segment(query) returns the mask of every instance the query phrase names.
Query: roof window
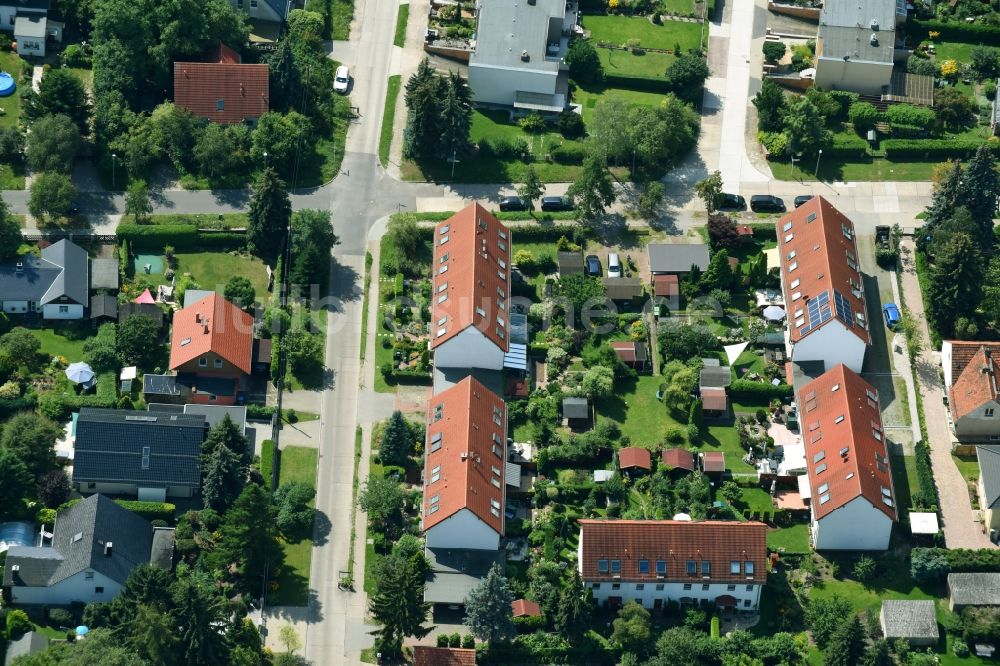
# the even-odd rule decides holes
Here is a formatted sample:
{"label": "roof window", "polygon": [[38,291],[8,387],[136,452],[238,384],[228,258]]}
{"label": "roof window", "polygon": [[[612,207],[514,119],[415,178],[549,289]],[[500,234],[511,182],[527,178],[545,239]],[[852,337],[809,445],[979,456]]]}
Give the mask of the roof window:
{"label": "roof window", "polygon": [[816,468],[815,472],[817,475],[822,473],[826,471],[828,466],[827,463],[824,462],[819,464]]}
{"label": "roof window", "polygon": [[793,289],[798,287],[800,283],[800,279],[797,278],[791,282],[790,288],[794,288]]}
{"label": "roof window", "polygon": [[439,262],[439,263],[443,264],[447,262],[449,258],[449,254],[445,253],[440,257]]}
{"label": "roof window", "polygon": [[444,282],[439,285],[437,290],[439,294],[440,293],[446,291],[448,287],[448,282]]}
{"label": "roof window", "polygon": [[797,269],[798,266],[797,261],[793,261],[789,266],[788,268],[788,272],[791,272]]}
{"label": "roof window", "polygon": [[599,559],[597,563],[599,573],[608,573],[609,569],[609,561],[606,559]]}
{"label": "roof window", "polygon": [[813,462],[816,463],[824,459],[825,457],[825,450],[822,450],[818,452],[813,456]]}
{"label": "roof window", "polygon": [[432,469],[429,483],[433,484],[433,483],[437,482],[440,478],[441,466],[437,465]]}
{"label": "roof window", "polygon": [[789,233],[785,235],[784,239],[785,243],[789,242],[794,239],[794,235],[793,233]]}
{"label": "roof window", "polygon": [[448,299],[448,295],[447,293],[444,293],[440,294],[437,300],[439,304],[444,302]]}
{"label": "roof window", "polygon": [[450,229],[450,225],[442,225],[439,230],[439,234],[443,236],[444,235],[448,234],[448,233]]}
{"label": "roof window", "polygon": [[836,417],[834,423],[838,424],[844,421],[845,417],[844,415],[840,415]]}
{"label": "roof window", "polygon": [[792,295],[792,301],[800,300],[801,296],[801,292],[796,291]]}
{"label": "roof window", "polygon": [[831,494],[827,493],[820,496],[820,503],[821,505],[827,503],[830,499],[830,495]]}
{"label": "roof window", "polygon": [[446,244],[449,240],[449,236],[445,235],[440,238],[439,242],[439,246]]}
{"label": "roof window", "polygon": [[448,265],[444,265],[439,268],[439,275],[442,275],[448,271]]}
{"label": "roof window", "polygon": [[821,494],[826,494],[829,490],[829,483],[824,483],[818,488],[818,492]]}
{"label": "roof window", "polygon": [[792,227],[792,223],[793,222],[789,221],[783,225],[783,230],[784,232],[788,232]]}
{"label": "roof window", "polygon": [[839,390],[840,389],[840,385],[839,383],[832,386],[831,392],[835,392]]}
{"label": "roof window", "polygon": [[813,221],[817,218],[817,216],[815,212],[813,212],[808,215],[807,214],[806,221],[807,223],[811,223]]}

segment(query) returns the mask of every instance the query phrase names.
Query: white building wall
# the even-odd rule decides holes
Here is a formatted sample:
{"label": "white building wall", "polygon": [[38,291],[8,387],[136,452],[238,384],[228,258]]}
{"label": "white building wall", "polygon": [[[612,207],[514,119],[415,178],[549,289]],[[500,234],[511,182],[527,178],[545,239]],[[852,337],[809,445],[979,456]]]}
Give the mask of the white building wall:
{"label": "white building wall", "polygon": [[22,300],[6,300],[2,302],[3,313],[26,313],[28,310],[28,301]]}
{"label": "white building wall", "polygon": [[88,495],[97,493],[107,495],[135,495],[138,487],[134,484],[122,483],[114,483],[96,482],[92,488],[88,482],[76,482],[75,484],[81,494]]}
{"label": "white building wall", "polygon": [[791,343],[791,358],[793,362],[810,361],[823,361],[827,371],[842,363],[855,372],[861,374],[867,344],[854,333],[846,328],[839,320],[832,319],[816,330],[811,332],[799,341]]}
{"label": "white building wall", "polygon": [[[956,436],[963,440],[989,442],[1000,436],[1000,404],[996,401],[985,401],[972,412],[954,422],[954,428]],[[987,417],[987,413],[992,414]]]}
{"label": "white building wall", "polygon": [[519,68],[501,67],[479,64],[473,61],[469,66],[469,85],[473,94],[473,100],[478,103],[494,104],[510,106],[514,104],[516,91],[550,94],[555,94],[558,75],[558,71],[546,71],[529,68],[531,67]]}
{"label": "white building wall", "polygon": [[[86,570],[81,572],[50,587],[11,587],[14,604],[35,604],[68,605],[75,601],[87,603],[112,601],[119,593],[122,586],[118,583],[98,572],[92,570],[92,578],[88,579]],[[96,590],[99,588],[103,589],[99,594]]]}
{"label": "white building wall", "polygon": [[945,390],[949,389],[957,377],[952,377],[952,345],[950,341],[943,341],[941,351],[941,361],[943,373]]}
{"label": "white building wall", "polygon": [[813,519],[812,525],[814,546],[815,550],[860,550],[883,551],[888,549],[893,522],[887,515],[872,505],[865,497],[858,497],[842,507],[835,510],[818,521]]}
{"label": "white building wall", "polygon": [[[70,303],[68,304],[48,304],[43,306],[42,311],[44,319],[50,319],[71,320],[82,319],[84,315],[84,310],[83,305]],[[66,308],[65,312],[60,311],[60,308]],[[18,52],[21,53],[19,43]],[[44,49],[41,54],[44,55]]]}
{"label": "white building wall", "polygon": [[[36,37],[26,37],[15,34],[14,38],[17,44],[17,54],[24,56],[30,56],[45,57],[45,52],[46,41],[45,37],[38,38]],[[45,317],[48,318],[58,318],[65,319],[71,317]]]}
{"label": "white building wall", "polygon": [[434,365],[440,367],[479,368],[483,369],[502,370],[503,366],[504,353],[502,349],[495,344],[484,333],[474,326],[470,326],[438,347],[434,351]]}
{"label": "white building wall", "polygon": [[870,62],[853,60],[845,61],[841,58],[827,58],[821,57],[817,59],[815,85],[821,87],[825,90],[845,90],[865,94],[881,94],[883,86],[889,85],[891,78],[893,63]]}
{"label": "white building wall", "polygon": [[444,521],[425,531],[426,545],[432,548],[450,548],[484,550],[497,550],[499,546],[499,534],[468,509],[463,509]]}
{"label": "white building wall", "polygon": [[[690,583],[645,581],[641,583],[626,581],[616,583],[604,581],[598,582],[585,580],[584,584],[591,590],[594,600],[600,604],[612,597],[621,597],[623,603],[635,600],[648,609],[654,609],[656,600],[660,600],[665,605],[667,601],[678,601],[682,598],[694,599],[696,603],[704,601],[713,605],[719,596],[726,595],[734,597],[737,601],[736,610],[756,610],[759,604],[761,583],[705,583],[699,578]],[[686,585],[691,588],[685,590]],[[613,588],[618,584],[618,589]]]}
{"label": "white building wall", "polygon": [[265,0],[231,0],[232,5],[238,9],[242,9],[252,18],[270,21],[279,22],[283,19],[276,14]]}

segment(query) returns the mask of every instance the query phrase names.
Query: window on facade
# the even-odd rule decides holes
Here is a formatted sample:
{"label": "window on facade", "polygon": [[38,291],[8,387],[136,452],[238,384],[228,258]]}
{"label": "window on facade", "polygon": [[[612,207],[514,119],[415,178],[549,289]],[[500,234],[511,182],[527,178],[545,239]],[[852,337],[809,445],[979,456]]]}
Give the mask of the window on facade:
{"label": "window on facade", "polygon": [[695,560],[687,560],[687,571],[688,575],[692,576],[696,575],[696,569],[697,565]]}
{"label": "window on facade", "polygon": [[217,368],[221,368],[223,367],[223,363],[222,359],[215,359],[214,362],[214,367]]}
{"label": "window on facade", "polygon": [[656,563],[656,573],[661,576],[666,574],[667,565],[665,560],[658,560]]}
{"label": "window on facade", "polygon": [[449,258],[449,254],[445,253],[440,257],[439,262],[439,263],[443,264],[447,262]]}
{"label": "window on facade", "polygon": [[710,588],[710,584],[706,583],[704,584],[702,584],[702,591],[708,591]]}
{"label": "window on facade", "polygon": [[94,578],[94,572],[92,571],[86,571],[85,576],[85,580],[90,580]]}
{"label": "window on facade", "polygon": [[638,560],[638,573],[648,574],[650,569],[649,568],[649,560],[643,559]]}
{"label": "window on facade", "polygon": [[709,576],[711,567],[710,561],[704,559],[701,563],[701,572],[702,576]]}
{"label": "window on facade", "polygon": [[815,474],[820,474],[826,471],[828,466],[827,467],[827,463],[824,462],[817,466],[815,470]]}
{"label": "window on facade", "polygon": [[748,592],[752,592],[754,590],[754,586],[752,585],[747,585],[746,587],[746,591]]}
{"label": "window on facade", "polygon": [[727,587],[727,591],[728,591],[732,592],[736,590],[736,585],[734,584],[729,584]]}
{"label": "window on facade", "polygon": [[644,584],[642,583],[638,583],[635,587],[636,591],[643,591],[644,589]]}
{"label": "window on facade", "polygon": [[621,561],[618,559],[611,559],[611,573],[621,573]]}
{"label": "window on facade", "polygon": [[217,110],[224,110],[225,108],[225,104],[223,99],[218,99],[216,105]]}
{"label": "window on facade", "polygon": [[822,494],[826,493],[829,489],[829,483],[825,483],[820,486],[818,490],[820,494]]}
{"label": "window on facade", "polygon": [[[431,437],[431,450],[432,452],[436,451],[440,449],[442,444],[442,432],[435,432]],[[437,418],[434,419],[437,420]]]}
{"label": "window on facade", "polygon": [[500,502],[495,499],[491,499],[491,513],[495,516],[499,517],[500,513]]}
{"label": "window on facade", "polygon": [[612,585],[612,589],[613,591],[618,590],[620,590],[620,584],[618,583],[613,583]]}
{"label": "window on facade", "polygon": [[207,367],[208,363],[207,362],[207,358],[203,357],[199,358],[199,367]]}
{"label": "window on facade", "polygon": [[684,584],[683,586],[683,590],[686,591],[690,591],[692,588],[692,586],[689,582],[689,584]]}
{"label": "window on facade", "polygon": [[599,573],[608,573],[609,569],[609,563],[607,559],[598,559],[598,569]]}
{"label": "window on facade", "polygon": [[656,588],[655,586],[656,591],[662,591],[665,589],[665,585],[662,583],[656,584]]}
{"label": "window on facade", "polygon": [[750,607],[751,605],[751,601],[748,599],[747,599],[743,601],[744,608],[745,607]]}
{"label": "window on facade", "polygon": [[731,566],[730,568],[731,574],[740,574],[740,561],[731,561]]}
{"label": "window on facade", "polygon": [[994,415],[994,408],[990,407],[985,409],[985,413],[984,416],[989,417],[993,417]]}
{"label": "window on facade", "polygon": [[104,587],[102,586],[99,586],[95,587],[95,593],[98,594],[103,594],[104,592]]}
{"label": "window on facade", "polygon": [[62,313],[68,313],[69,311],[69,307],[65,305],[60,305],[59,308],[59,312]]}
{"label": "window on facade", "polygon": [[601,586],[601,584],[599,583],[593,583],[591,587],[595,590],[599,590]]}

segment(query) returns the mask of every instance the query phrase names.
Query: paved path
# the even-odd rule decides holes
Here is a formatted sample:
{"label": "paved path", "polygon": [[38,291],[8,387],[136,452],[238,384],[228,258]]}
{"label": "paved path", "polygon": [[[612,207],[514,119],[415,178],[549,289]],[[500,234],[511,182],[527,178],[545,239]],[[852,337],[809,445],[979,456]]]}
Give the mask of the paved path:
{"label": "paved path", "polygon": [[901,245],[901,259],[903,263],[902,289],[908,311],[917,320],[925,349],[916,362],[917,377],[931,449],[931,456],[935,479],[938,490],[945,541],[948,548],[994,548],[976,520],[977,514],[971,507],[969,489],[951,456],[951,439],[946,411],[943,401],[943,386],[939,375],[940,353],[931,350],[929,335],[924,314],[923,302],[913,262],[914,245],[911,239],[905,239]]}

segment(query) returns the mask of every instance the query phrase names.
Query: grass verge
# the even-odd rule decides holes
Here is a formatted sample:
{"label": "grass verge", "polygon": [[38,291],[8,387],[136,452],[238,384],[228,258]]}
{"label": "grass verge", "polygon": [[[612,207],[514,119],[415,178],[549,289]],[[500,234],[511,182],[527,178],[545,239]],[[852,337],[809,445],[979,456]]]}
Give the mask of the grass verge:
{"label": "grass verge", "polygon": [[352,523],[349,547],[348,574],[353,580],[355,560],[354,556],[356,539],[356,522],[355,517],[358,491],[359,487],[359,466],[362,453],[363,433],[361,426],[357,426],[355,437],[354,464],[352,482],[352,499],[351,503],[352,511]]}
{"label": "grass verge", "polygon": [[365,262],[365,268],[363,293],[362,316],[361,341],[360,346],[360,359],[363,363],[366,354],[367,340],[368,318],[371,267],[373,262],[373,258],[370,252],[366,251]]}
{"label": "grass verge", "polygon": [[378,154],[381,165],[385,168],[388,162],[394,126],[394,119],[398,95],[401,87],[401,75],[389,76],[388,80],[384,111],[380,133]]}
{"label": "grass verge", "polygon": [[[223,213],[218,215],[202,214],[154,214],[147,217],[143,224],[159,225],[194,224],[200,228],[221,229],[247,228],[248,222],[248,213]],[[131,215],[122,215],[121,223],[135,223],[135,218]]]}
{"label": "grass verge", "polygon": [[[273,582],[277,583],[277,589],[270,594],[268,603],[272,605],[303,606],[308,602],[310,568],[313,543],[311,538],[305,538],[295,542],[282,542],[286,562]],[[291,446],[282,449],[279,476],[279,484],[295,481],[305,482],[315,487],[317,466],[317,449]],[[314,507],[314,502],[309,503]]]}
{"label": "grass verge", "polygon": [[410,5],[408,4],[401,4],[398,9],[394,38],[394,46],[400,47],[404,46]]}

